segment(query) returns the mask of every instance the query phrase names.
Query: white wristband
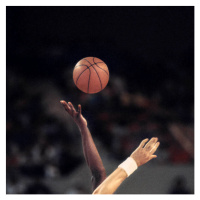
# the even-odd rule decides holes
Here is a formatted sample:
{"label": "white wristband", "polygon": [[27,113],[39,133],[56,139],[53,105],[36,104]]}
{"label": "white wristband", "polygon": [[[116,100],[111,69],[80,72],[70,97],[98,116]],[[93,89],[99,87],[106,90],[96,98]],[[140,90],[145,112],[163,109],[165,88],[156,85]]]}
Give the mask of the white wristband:
{"label": "white wristband", "polygon": [[126,171],[127,176],[129,176],[138,168],[137,164],[133,158],[132,157],[128,157],[125,161],[121,163],[118,167],[124,169],[125,173]]}

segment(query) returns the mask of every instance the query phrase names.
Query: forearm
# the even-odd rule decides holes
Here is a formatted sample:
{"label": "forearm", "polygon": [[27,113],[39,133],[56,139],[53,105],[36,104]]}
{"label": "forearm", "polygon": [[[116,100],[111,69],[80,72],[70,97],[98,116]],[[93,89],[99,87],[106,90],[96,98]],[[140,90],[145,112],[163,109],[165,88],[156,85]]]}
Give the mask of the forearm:
{"label": "forearm", "polygon": [[89,130],[87,126],[79,126],[80,132],[81,132],[82,140],[83,150],[87,163],[89,166],[90,167],[97,165],[96,167],[100,168],[103,167],[103,164],[97,149],[94,143],[93,139]]}
{"label": "forearm", "polygon": [[94,194],[112,194],[116,191],[123,181],[127,178],[127,174],[126,173],[123,169],[119,168],[118,168],[106,178],[102,184],[97,187],[93,193]]}
{"label": "forearm", "polygon": [[82,141],[83,151],[87,164],[90,169],[92,174],[93,190],[106,178],[106,174],[104,166],[94,142],[90,132],[87,126],[85,125],[81,126],[79,126],[79,129],[81,133]]}

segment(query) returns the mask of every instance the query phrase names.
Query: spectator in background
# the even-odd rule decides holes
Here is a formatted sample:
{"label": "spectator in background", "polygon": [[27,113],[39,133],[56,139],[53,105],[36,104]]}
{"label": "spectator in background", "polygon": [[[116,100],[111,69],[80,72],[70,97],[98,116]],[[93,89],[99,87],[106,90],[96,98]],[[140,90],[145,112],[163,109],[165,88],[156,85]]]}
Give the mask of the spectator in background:
{"label": "spectator in background", "polygon": [[20,181],[18,176],[16,175],[10,175],[9,179],[7,179],[6,189],[6,193],[9,194],[23,194],[25,188],[25,184],[21,182]]}
{"label": "spectator in background", "polygon": [[180,176],[179,176],[175,178],[173,187],[172,188],[170,192],[170,194],[192,194],[190,190],[188,189],[186,185],[186,181],[184,177]]}
{"label": "spectator in background", "polygon": [[39,177],[37,177],[32,184],[29,185],[26,189],[24,193],[27,194],[50,194],[54,193],[49,189],[49,187],[44,184]]}

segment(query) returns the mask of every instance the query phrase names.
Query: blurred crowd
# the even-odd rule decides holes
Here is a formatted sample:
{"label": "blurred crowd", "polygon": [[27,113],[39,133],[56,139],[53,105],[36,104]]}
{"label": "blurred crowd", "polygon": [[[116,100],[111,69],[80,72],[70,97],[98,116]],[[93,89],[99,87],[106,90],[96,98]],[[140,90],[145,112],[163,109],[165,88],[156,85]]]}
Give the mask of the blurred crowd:
{"label": "blurred crowd", "polygon": [[[67,133],[62,124],[52,116],[45,114],[44,108],[42,105],[42,100],[40,95],[31,95],[27,86],[28,83],[21,77],[16,75],[8,70],[7,73],[7,91],[6,134],[6,147],[7,177],[7,193],[32,193],[30,188],[21,188],[19,184],[16,184],[20,175],[31,178],[36,181],[37,184],[41,183],[40,179],[45,177],[48,178],[55,178],[68,173],[83,161],[83,160],[76,156],[69,148],[74,141]],[[13,191],[13,185],[18,185],[19,187]],[[44,193],[48,192],[49,194],[50,191],[44,189]]]}
{"label": "blurred crowd", "polygon": [[[49,80],[55,85],[56,89],[63,95],[63,100],[70,101],[75,105],[82,104],[82,115],[87,119],[89,128],[96,141],[100,141],[101,147],[108,151],[110,157],[118,162],[124,160],[139,144],[144,138],[158,137],[161,144],[157,152],[158,158],[151,161],[157,165],[166,165],[193,164],[194,160],[194,84],[193,63],[189,62],[192,56],[191,52],[185,52],[178,61],[170,55],[162,64],[149,62],[150,63],[141,62],[142,58],[131,57],[130,55],[125,55],[121,52],[120,58],[112,59],[108,66],[110,71],[110,79],[106,88],[99,93],[90,95],[84,93],[78,90],[74,84],[72,78],[72,71],[73,67],[72,63],[68,63],[68,67],[64,66],[60,63],[66,63],[65,56],[67,53],[57,47],[49,47],[49,49],[41,49],[40,54],[44,56],[34,55],[34,59],[45,68],[34,68],[30,74],[28,67],[16,67],[11,58],[7,67],[6,80],[6,140],[7,194],[29,194],[54,193],[41,181],[67,176],[80,165],[86,162],[85,161],[82,154],[77,154],[77,144],[81,152],[81,140],[80,135],[75,137],[72,129],[63,125],[59,118],[46,112],[44,104],[44,96],[40,93],[34,93],[29,90],[30,79],[34,82]],[[80,48],[78,53],[74,41],[70,47],[71,51],[69,56],[80,55],[80,59],[83,53]],[[87,193],[81,186],[73,189],[67,193]],[[21,177],[25,177],[29,180],[27,184],[20,182]],[[102,41],[96,44],[99,49],[104,48]],[[113,55],[118,55],[116,51],[107,49]],[[120,67],[129,63],[131,67]],[[56,66],[60,64],[62,66],[56,71]],[[71,125],[76,126],[72,123],[72,119],[68,119]],[[63,111],[63,108],[61,104],[59,109]],[[87,45],[91,45],[88,41]],[[106,50],[102,53],[106,54]],[[44,54],[48,51],[48,55]]]}
{"label": "blurred crowd", "polygon": [[[187,99],[187,91],[179,89],[177,85],[172,82],[168,82],[159,90],[163,93],[157,91],[148,95],[139,92],[135,93],[129,91],[126,80],[116,75],[112,76],[108,85],[102,92],[92,95],[88,95],[79,91],[74,85],[66,81],[66,74],[71,74],[67,71],[61,80],[57,85],[58,90],[66,94],[66,100],[68,99],[76,105],[81,102],[83,110],[82,113],[87,120],[89,128],[93,136],[103,144],[102,148],[104,148],[108,151],[110,156],[120,162],[132,152],[144,138],[158,137],[161,143],[157,155],[156,164],[164,165],[185,164],[193,164],[193,159],[194,155],[193,148],[194,139],[193,116],[193,101],[189,102],[189,107],[185,108],[185,102],[176,106],[172,105],[177,103],[171,95],[181,91]],[[70,150],[71,145],[77,145],[77,141],[72,137],[70,133],[56,117],[47,114],[42,103],[43,100],[40,94],[32,94],[27,87],[29,83],[27,79],[8,69],[7,72],[7,94],[6,150],[7,180],[7,193],[22,193],[29,194],[42,193],[49,194],[53,192],[46,186],[42,184],[41,179],[56,178],[68,175],[77,167],[84,162],[84,158],[77,155],[74,151]],[[20,176],[28,177],[33,181],[25,185],[18,183]],[[81,189],[81,193],[85,193]]]}
{"label": "blurred crowd", "polygon": [[[81,139],[76,125],[64,110],[59,100],[71,101],[77,109],[78,104],[82,104],[82,113],[88,122],[88,126],[95,141],[106,155],[101,155],[103,160],[108,157],[109,161],[113,160],[119,163],[127,157],[139,144],[144,138],[158,137],[161,144],[157,152],[157,159],[152,160],[150,165],[163,166],[194,165],[194,7],[181,6],[135,7],[92,7],[38,6],[7,6],[6,11],[6,120],[6,194],[46,194],[57,193],[57,191],[45,185],[44,181],[59,180],[64,177],[68,177],[81,165],[86,165],[82,152]],[[75,65],[79,60],[88,56],[95,56],[104,61],[108,66],[110,74],[110,81],[104,90],[96,94],[89,95],[82,92],[73,84],[72,72]],[[185,187],[183,178],[179,177],[169,193],[189,193]],[[92,193],[83,187],[74,183],[71,188],[66,189],[66,193],[71,194]],[[47,112],[51,105],[56,112]],[[40,84],[47,82],[45,88]],[[44,105],[49,100],[50,104]],[[50,82],[52,87],[48,87]]]}

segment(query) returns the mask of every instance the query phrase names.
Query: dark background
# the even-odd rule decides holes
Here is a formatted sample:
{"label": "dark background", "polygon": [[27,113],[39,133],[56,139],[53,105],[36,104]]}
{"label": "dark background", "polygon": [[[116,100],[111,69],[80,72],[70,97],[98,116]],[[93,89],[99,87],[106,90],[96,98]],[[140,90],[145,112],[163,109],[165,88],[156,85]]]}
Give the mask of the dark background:
{"label": "dark background", "polygon": [[[69,6],[45,7],[31,6],[27,7],[13,6],[6,6],[6,87],[7,119],[6,126],[7,180],[7,193],[57,193],[42,185],[41,180],[45,179],[49,167],[53,171],[52,176],[66,176],[85,161],[82,155],[75,155],[71,148],[70,144],[77,145],[81,152],[81,143],[76,141],[81,139],[78,134],[74,137],[72,129],[66,127],[59,118],[47,112],[48,108],[44,103],[45,93],[56,99],[54,104],[58,106],[58,112],[64,112],[57,98],[48,86],[49,82],[60,93],[62,98],[75,104],[81,103],[83,108],[83,115],[87,118],[90,129],[94,138],[101,143],[102,147],[119,163],[134,150],[143,138],[157,136],[161,141],[160,151],[162,159],[155,161],[157,165],[165,165],[188,164],[193,166],[194,120],[194,6],[149,6],[145,7],[107,6],[83,6],[77,7]],[[81,59],[90,56],[98,57],[106,63],[110,72],[110,80],[107,87],[100,93],[92,95],[84,94],[75,87],[72,78],[73,67]],[[40,181],[33,187],[25,187],[19,188],[21,177],[25,177],[32,181]],[[190,141],[189,148],[185,146],[185,140]],[[173,131],[182,133],[177,138]],[[79,193],[90,193],[81,189]],[[53,149],[51,156],[48,149]],[[40,180],[35,180],[35,177],[40,177]],[[33,86],[35,91],[30,91]]]}

